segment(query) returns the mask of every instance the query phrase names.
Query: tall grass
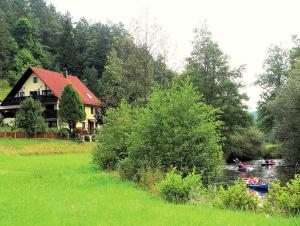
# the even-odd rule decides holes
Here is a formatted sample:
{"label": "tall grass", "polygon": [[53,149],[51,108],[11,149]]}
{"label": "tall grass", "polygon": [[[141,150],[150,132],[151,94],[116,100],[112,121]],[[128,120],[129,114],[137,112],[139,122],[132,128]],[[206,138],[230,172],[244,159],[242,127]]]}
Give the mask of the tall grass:
{"label": "tall grass", "polygon": [[0,225],[22,226],[27,225],[33,226],[38,225],[48,226],[65,225],[209,225],[273,225],[300,225],[300,218],[267,217],[266,215],[258,215],[248,212],[224,210],[204,205],[177,205],[168,203],[138,187],[133,183],[121,180],[111,174],[97,172],[90,163],[90,153],[82,153],[80,154],[45,155],[36,156],[6,155],[0,154]]}
{"label": "tall grass", "polygon": [[97,143],[91,142],[78,143],[70,140],[54,139],[24,139],[4,138],[0,138],[0,153],[4,154],[13,155],[17,154],[24,155],[36,155],[51,154],[74,153],[87,153],[92,151],[95,147]]}

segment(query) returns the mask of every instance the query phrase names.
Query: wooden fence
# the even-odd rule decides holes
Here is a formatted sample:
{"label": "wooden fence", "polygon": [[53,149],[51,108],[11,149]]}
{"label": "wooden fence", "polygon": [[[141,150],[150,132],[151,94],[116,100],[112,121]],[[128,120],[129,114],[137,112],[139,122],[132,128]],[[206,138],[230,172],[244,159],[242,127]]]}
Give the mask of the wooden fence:
{"label": "wooden fence", "polygon": [[56,133],[44,133],[34,134],[36,135],[29,134],[22,132],[0,132],[0,138],[32,138],[49,139],[55,139],[60,138],[60,134]]}

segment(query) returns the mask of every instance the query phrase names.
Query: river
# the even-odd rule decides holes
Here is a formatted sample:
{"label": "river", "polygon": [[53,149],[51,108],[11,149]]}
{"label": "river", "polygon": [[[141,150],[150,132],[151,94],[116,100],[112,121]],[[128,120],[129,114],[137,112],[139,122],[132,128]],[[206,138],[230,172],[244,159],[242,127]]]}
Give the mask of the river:
{"label": "river", "polygon": [[273,166],[263,166],[262,168],[261,163],[265,162],[263,161],[265,160],[255,160],[247,162],[245,162],[247,166],[248,171],[246,172],[240,172],[237,170],[238,168],[236,163],[230,164],[226,164],[224,167],[220,180],[221,181],[225,182],[227,184],[232,184],[239,178],[247,178],[252,174],[256,177],[261,179],[267,182],[270,182],[276,180],[280,180],[281,182],[285,182],[294,177],[294,175],[293,170],[289,167],[285,166],[284,161],[280,159],[275,159],[276,164]]}

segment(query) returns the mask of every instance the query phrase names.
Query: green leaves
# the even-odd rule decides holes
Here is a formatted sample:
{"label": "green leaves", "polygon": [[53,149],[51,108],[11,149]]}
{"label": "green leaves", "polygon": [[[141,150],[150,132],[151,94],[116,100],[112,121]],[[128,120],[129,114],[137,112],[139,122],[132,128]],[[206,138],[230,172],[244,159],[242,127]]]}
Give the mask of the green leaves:
{"label": "green leaves", "polygon": [[238,127],[247,127],[251,124],[251,120],[247,112],[247,108],[242,102],[247,99],[247,95],[239,93],[239,89],[243,85],[237,80],[241,77],[244,67],[242,66],[236,69],[230,68],[228,56],[224,54],[216,42],[212,40],[211,34],[207,29],[205,25],[199,29],[195,29],[195,37],[193,42],[194,46],[190,58],[188,57],[186,69],[184,73],[185,76],[190,78],[193,85],[199,94],[203,96],[203,101],[208,104],[220,109],[222,111],[219,112],[220,118],[224,123],[220,129],[222,136],[226,138],[224,144],[224,152],[230,151],[230,147],[228,144],[229,135],[234,133]]}
{"label": "green leaves", "polygon": [[84,120],[86,116],[85,113],[84,106],[80,97],[76,90],[75,90],[71,84],[67,84],[63,90],[59,104],[59,111],[58,113],[61,120],[69,125],[70,130],[75,128],[77,122],[82,121]]}
{"label": "green leaves", "polygon": [[42,116],[42,107],[40,102],[36,101],[31,98],[26,98],[21,104],[21,108],[17,111],[16,118],[16,124],[18,128],[23,128],[27,133],[32,134],[42,133],[46,131],[47,125]]}

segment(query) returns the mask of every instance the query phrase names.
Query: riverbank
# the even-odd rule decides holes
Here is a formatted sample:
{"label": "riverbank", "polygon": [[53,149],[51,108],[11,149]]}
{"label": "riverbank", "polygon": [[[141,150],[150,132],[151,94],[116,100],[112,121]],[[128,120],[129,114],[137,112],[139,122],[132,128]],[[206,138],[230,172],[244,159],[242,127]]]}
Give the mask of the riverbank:
{"label": "riverbank", "polygon": [[159,198],[140,188],[136,184],[124,181],[111,174],[101,173],[93,168],[90,162],[91,158],[90,153],[82,153],[78,154],[72,154],[28,156],[0,154],[0,225],[87,225],[265,225],[300,225],[300,218],[269,217],[264,214],[260,215],[248,212],[225,210],[205,205],[178,205],[166,203]]}

